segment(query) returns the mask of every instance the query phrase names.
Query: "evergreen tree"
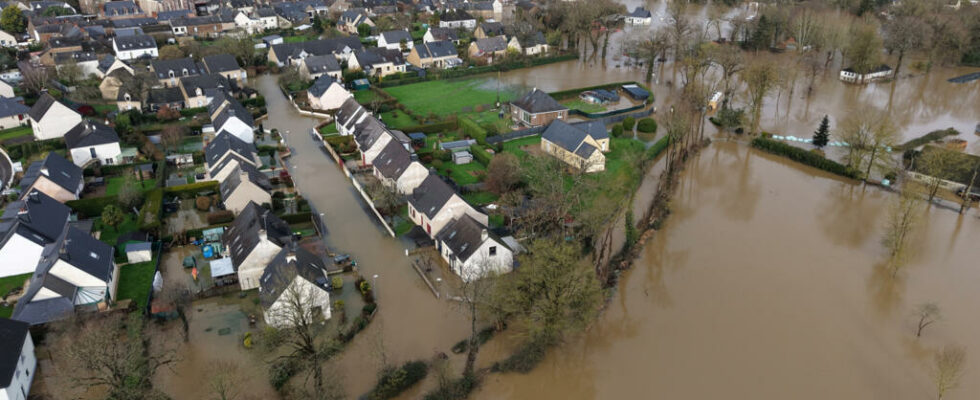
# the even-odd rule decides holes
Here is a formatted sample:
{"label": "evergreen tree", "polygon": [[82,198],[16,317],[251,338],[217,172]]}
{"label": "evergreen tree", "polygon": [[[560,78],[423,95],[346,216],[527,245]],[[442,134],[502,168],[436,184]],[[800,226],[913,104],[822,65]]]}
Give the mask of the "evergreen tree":
{"label": "evergreen tree", "polygon": [[828,116],[825,115],[818,129],[813,136],[812,143],[819,148],[826,146],[829,140],[829,121]]}
{"label": "evergreen tree", "polygon": [[0,29],[1,29],[10,33],[21,33],[25,32],[26,26],[26,19],[19,8],[14,5],[6,6],[0,14]]}

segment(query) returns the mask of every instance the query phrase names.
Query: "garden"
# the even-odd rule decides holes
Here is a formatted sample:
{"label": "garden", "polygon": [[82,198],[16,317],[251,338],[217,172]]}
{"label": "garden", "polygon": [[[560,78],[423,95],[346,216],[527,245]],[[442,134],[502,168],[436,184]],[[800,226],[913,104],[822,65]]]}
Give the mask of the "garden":
{"label": "garden", "polygon": [[137,309],[142,310],[146,308],[149,294],[152,287],[152,283],[156,270],[156,261],[124,265],[120,267],[120,272],[119,281],[116,298],[120,301],[130,299],[137,305]]}
{"label": "garden", "polygon": [[[0,278],[0,299],[5,298],[14,288],[23,288],[26,281],[31,278],[31,273]],[[0,318],[9,318],[13,311],[13,305],[7,306],[0,305]]]}
{"label": "garden", "polygon": [[[498,100],[497,88],[493,84],[493,80],[485,78],[469,78],[471,79],[430,81],[387,88],[383,89],[406,107],[417,113],[428,115],[430,112],[443,117],[454,113],[480,111],[477,106],[487,106],[492,107]],[[500,87],[499,102],[504,103],[511,101],[521,94],[509,87]]]}

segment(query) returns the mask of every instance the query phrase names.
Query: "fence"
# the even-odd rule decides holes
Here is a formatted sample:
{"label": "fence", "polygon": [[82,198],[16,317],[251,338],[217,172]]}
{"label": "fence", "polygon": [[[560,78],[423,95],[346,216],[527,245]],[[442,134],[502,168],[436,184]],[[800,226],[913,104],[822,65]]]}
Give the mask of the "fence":
{"label": "fence", "polygon": [[591,119],[595,119],[607,117],[626,113],[642,109],[647,105],[642,104],[631,107],[623,109],[615,110],[599,113],[589,113],[576,109],[571,109],[570,113],[574,115],[581,115]]}
{"label": "fence", "polygon": [[[540,126],[487,137],[486,141],[488,144],[493,145],[540,134],[548,127],[546,126]],[[585,121],[570,123],[574,125],[590,122],[600,122],[605,125],[620,122],[631,116],[637,119],[644,118],[653,113],[653,108],[629,114],[628,112],[644,106],[637,106],[631,109],[619,110],[618,114],[590,120],[591,121]]]}

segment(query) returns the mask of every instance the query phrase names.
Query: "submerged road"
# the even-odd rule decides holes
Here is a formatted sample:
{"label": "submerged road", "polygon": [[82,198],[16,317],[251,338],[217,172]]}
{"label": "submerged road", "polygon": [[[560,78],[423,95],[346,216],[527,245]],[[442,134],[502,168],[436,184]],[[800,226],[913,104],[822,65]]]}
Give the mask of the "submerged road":
{"label": "submerged road", "polygon": [[266,99],[269,117],[263,124],[266,128],[277,128],[293,152],[287,163],[296,185],[304,197],[320,212],[327,229],[325,237],[326,245],[338,252],[349,253],[356,260],[363,276],[370,280],[373,275],[378,274],[376,292],[379,305],[378,318],[364,331],[360,333],[339,358],[336,370],[348,394],[355,397],[369,389],[374,383],[379,363],[379,348],[383,349],[388,363],[399,363],[413,359],[429,358],[437,351],[449,352],[449,347],[468,333],[465,317],[448,303],[436,299],[412,269],[404,247],[399,241],[390,237],[378,223],[343,173],[308,132],[320,121],[299,114],[278,87],[276,75],[262,75],[253,84]]}

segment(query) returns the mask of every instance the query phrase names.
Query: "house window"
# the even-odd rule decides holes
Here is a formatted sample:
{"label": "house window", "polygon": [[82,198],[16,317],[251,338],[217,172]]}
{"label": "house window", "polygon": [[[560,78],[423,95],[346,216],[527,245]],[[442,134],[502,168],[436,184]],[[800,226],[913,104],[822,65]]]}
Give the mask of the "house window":
{"label": "house window", "polygon": [[525,111],[522,111],[522,120],[526,123],[530,124],[531,122],[531,115]]}
{"label": "house window", "polygon": [[426,225],[426,229],[428,234],[431,234],[431,225],[427,223]]}
{"label": "house window", "polygon": [[497,252],[497,246],[492,246],[490,247],[489,248],[489,256],[492,257],[496,256]]}

